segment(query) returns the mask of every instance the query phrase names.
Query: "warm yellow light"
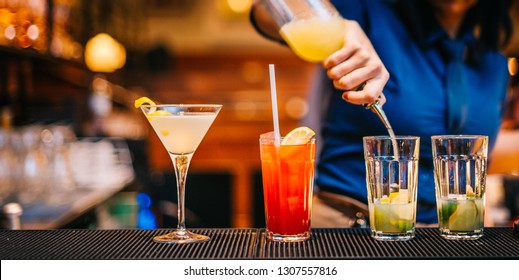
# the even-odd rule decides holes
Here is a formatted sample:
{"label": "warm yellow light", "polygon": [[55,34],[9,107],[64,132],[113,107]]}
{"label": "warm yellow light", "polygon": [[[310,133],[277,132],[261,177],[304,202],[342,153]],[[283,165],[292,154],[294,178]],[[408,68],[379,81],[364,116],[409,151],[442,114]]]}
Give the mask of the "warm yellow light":
{"label": "warm yellow light", "polygon": [[12,40],[14,39],[16,35],[16,31],[14,26],[13,25],[9,25],[11,26],[6,27],[4,31],[4,35],[8,40]]}
{"label": "warm yellow light", "polygon": [[285,110],[288,116],[294,119],[301,119],[307,115],[309,109],[307,101],[304,98],[295,96],[297,97],[292,97],[288,99],[285,105]]}
{"label": "warm yellow light", "polygon": [[29,26],[27,30],[27,34],[30,39],[34,41],[38,39],[39,35],[39,27],[33,24]]}
{"label": "warm yellow light", "polygon": [[510,57],[508,60],[508,69],[511,76],[515,76],[518,72],[519,65],[518,61],[516,57]]}
{"label": "warm yellow light", "polygon": [[88,41],[85,47],[85,62],[87,66],[91,71],[109,73],[121,68],[125,63],[126,57],[126,53],[125,49],[122,45],[109,35],[105,33],[99,33]]}
{"label": "warm yellow light", "polygon": [[227,0],[227,4],[230,9],[234,12],[239,14],[240,13],[244,13],[248,11],[252,5],[252,0]]}

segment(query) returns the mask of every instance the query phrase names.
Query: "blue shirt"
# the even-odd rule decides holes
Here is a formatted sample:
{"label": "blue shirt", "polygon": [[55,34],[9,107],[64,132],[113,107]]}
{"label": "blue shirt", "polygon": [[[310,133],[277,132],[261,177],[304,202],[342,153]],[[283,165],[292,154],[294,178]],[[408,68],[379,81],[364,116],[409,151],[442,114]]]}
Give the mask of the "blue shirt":
{"label": "blue shirt", "polygon": [[[358,0],[332,1],[344,18],[358,21],[365,31],[390,74],[390,78],[384,90],[387,101],[383,108],[396,134],[420,136],[420,148],[417,221],[425,223],[437,223],[431,142],[431,135],[453,134],[446,127],[446,93],[444,79],[446,68],[446,63],[441,51],[435,42],[437,38],[446,35],[432,17],[429,31],[425,36],[426,45],[418,44],[396,11],[395,1],[371,0]],[[316,184],[320,189],[343,194],[367,203],[367,193],[362,141],[362,136],[381,135],[389,134],[382,123],[374,113],[358,105],[349,104],[341,99],[342,91],[332,89],[324,94],[331,94],[322,126],[321,144],[322,148],[319,158]],[[501,122],[509,76],[507,70],[506,58],[497,52],[488,51],[483,53],[477,65],[464,64],[468,85],[468,109],[467,120],[458,134],[479,134],[489,136],[490,148],[494,145]],[[473,33],[468,30],[466,35],[470,37]],[[332,88],[331,82],[327,79],[328,87]]]}

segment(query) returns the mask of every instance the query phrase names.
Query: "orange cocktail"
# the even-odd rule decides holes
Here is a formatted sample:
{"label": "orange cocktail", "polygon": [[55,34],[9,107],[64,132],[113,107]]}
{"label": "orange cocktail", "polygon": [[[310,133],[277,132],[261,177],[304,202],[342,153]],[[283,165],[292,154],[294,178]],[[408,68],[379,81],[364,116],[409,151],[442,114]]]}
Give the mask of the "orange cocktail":
{"label": "orange cocktail", "polygon": [[309,136],[294,136],[290,139],[283,138],[279,146],[275,146],[273,132],[260,135],[260,148],[261,160],[267,235],[270,240],[287,242],[302,241],[310,238],[310,232],[315,155],[315,138],[313,134]]}

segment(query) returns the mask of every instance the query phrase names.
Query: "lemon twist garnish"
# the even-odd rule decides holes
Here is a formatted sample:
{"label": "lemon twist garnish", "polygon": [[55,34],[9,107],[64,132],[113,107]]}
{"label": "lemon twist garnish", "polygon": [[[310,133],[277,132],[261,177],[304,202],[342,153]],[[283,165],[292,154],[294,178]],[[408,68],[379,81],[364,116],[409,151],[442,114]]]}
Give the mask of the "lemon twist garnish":
{"label": "lemon twist garnish", "polygon": [[154,113],[156,110],[156,103],[149,98],[147,97],[141,97],[137,99],[136,99],[134,103],[135,108],[139,108],[143,105],[145,104],[149,104],[151,106],[147,112],[146,112],[148,115]]}
{"label": "lemon twist garnish", "polygon": [[139,108],[140,106],[144,104],[148,104],[152,106],[154,106],[157,104],[150,99],[151,98],[145,97],[141,97],[137,99],[136,99],[134,103],[135,108]]}
{"label": "lemon twist garnish", "polygon": [[311,129],[305,126],[301,126],[294,129],[287,134],[283,139],[281,143],[281,145],[295,145],[304,144],[308,142],[315,134],[315,132]]}

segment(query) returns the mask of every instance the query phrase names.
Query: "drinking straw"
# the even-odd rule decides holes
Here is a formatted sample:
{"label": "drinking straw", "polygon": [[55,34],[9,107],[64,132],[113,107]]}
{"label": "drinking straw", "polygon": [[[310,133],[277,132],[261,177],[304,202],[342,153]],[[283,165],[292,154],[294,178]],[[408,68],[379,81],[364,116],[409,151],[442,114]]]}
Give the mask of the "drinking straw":
{"label": "drinking straw", "polygon": [[274,66],[273,64],[269,64],[270,83],[271,91],[272,112],[273,114],[274,136],[274,143],[276,147],[280,146],[280,140],[279,121],[278,116],[277,95],[276,91],[275,72]]}

